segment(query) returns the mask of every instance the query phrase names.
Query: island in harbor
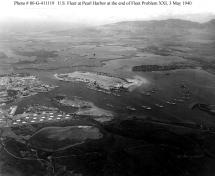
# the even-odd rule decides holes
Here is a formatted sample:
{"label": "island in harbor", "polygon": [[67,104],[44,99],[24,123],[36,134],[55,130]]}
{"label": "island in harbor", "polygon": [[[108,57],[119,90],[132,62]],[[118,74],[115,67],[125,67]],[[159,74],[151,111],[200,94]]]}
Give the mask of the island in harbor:
{"label": "island in harbor", "polygon": [[134,66],[132,69],[132,71],[136,72],[137,71],[145,72],[160,71],[168,71],[182,69],[186,69],[195,68],[195,67],[191,65],[179,64],[173,64],[169,65],[144,65]]}
{"label": "island in harbor", "polygon": [[137,87],[141,86],[142,84],[146,84],[149,82],[146,79],[139,76],[136,76],[133,78],[132,79],[128,78],[127,79],[121,78],[106,74],[107,73],[95,72],[90,72],[76,71],[71,73],[57,74],[54,75],[57,79],[62,81],[77,82],[83,82],[87,84],[89,88],[95,89],[98,90],[104,90],[106,94],[107,93],[121,91],[125,91],[132,90]]}

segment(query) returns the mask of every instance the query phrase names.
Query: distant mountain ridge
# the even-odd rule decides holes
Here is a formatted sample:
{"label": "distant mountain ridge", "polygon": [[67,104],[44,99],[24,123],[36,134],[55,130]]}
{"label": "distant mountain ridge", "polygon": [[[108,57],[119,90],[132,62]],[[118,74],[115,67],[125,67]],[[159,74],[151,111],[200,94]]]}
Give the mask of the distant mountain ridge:
{"label": "distant mountain ridge", "polygon": [[210,25],[214,25],[215,27],[215,19],[213,19],[207,22],[203,23],[195,22],[186,20],[178,19],[169,19],[165,20],[158,20],[140,21],[125,21],[113,23],[112,24],[102,25],[105,27],[121,26],[125,26],[123,27],[130,25],[128,26],[139,27],[161,27],[166,26],[173,27],[192,28],[201,28]]}
{"label": "distant mountain ridge", "polygon": [[169,32],[173,32],[178,31],[178,33],[182,32],[183,34],[192,29],[203,30],[207,30],[213,33],[213,29],[215,32],[215,18],[207,22],[201,23],[187,20],[177,19],[168,19],[164,20],[156,20],[128,21],[124,21],[113,23],[102,25],[94,26],[82,25],[66,23],[46,23],[42,24],[38,23],[32,23],[29,26],[28,23],[22,23],[12,24],[9,26],[3,26],[0,32],[14,32],[39,32],[52,33],[58,35],[72,35],[76,36],[78,35],[82,36],[83,35],[87,36],[88,34],[93,35],[99,34],[101,35],[120,33],[128,34],[129,35],[133,33],[137,34],[148,33],[159,33],[159,31],[168,33]]}
{"label": "distant mountain ridge", "polygon": [[187,36],[196,32],[199,33],[207,33],[214,36],[215,34],[213,31],[215,31],[215,19],[209,21],[204,23],[195,22],[186,20],[178,19],[169,19],[165,20],[161,20],[139,21],[125,21],[104,25],[99,27],[100,30],[107,34],[118,35],[125,35],[133,37],[136,36],[145,36],[160,37],[162,38],[170,36]]}

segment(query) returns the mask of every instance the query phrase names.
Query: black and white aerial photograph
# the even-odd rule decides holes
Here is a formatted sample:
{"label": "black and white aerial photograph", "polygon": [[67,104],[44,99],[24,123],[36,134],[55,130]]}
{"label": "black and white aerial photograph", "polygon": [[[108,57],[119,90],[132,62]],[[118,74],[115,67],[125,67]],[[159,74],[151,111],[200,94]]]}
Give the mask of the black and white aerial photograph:
{"label": "black and white aerial photograph", "polygon": [[210,0],[174,1],[141,1],[85,0],[57,1],[1,0],[0,5],[0,176],[215,176],[215,3]]}

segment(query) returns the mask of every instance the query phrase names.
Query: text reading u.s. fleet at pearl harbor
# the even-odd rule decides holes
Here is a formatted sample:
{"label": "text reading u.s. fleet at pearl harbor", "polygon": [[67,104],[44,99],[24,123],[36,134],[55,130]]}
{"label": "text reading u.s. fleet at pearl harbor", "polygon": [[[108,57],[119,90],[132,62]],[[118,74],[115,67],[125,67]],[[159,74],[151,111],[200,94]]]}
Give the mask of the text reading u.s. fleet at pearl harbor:
{"label": "text reading u.s. fleet at pearl harbor", "polygon": [[65,0],[57,1],[35,1],[32,0],[28,1],[13,1],[13,5],[16,6],[192,6],[193,4],[193,2],[188,0],[186,1],[128,1],[130,0],[124,1],[102,1],[98,0],[88,1],[78,1],[80,0],[74,1],[69,1]]}

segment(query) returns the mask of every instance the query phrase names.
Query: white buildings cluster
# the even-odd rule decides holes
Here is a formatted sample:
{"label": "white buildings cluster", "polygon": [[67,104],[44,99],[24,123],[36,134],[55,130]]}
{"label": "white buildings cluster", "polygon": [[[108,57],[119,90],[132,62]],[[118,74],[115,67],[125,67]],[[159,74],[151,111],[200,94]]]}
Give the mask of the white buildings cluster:
{"label": "white buildings cluster", "polygon": [[74,117],[69,114],[60,113],[56,112],[45,112],[45,111],[41,113],[26,113],[13,116],[9,114],[5,115],[0,114],[0,127],[5,127],[22,125],[29,124],[39,123],[55,121],[66,120],[71,119]]}

